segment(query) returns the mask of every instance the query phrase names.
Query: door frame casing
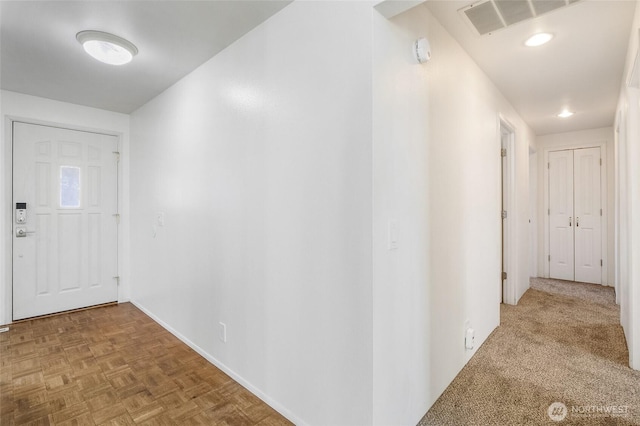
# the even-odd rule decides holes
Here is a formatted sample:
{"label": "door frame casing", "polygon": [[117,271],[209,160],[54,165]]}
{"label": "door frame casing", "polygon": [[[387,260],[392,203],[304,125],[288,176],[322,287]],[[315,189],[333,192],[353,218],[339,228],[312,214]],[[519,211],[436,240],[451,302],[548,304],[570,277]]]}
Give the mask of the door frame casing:
{"label": "door frame casing", "polygon": [[582,149],[591,148],[600,148],[600,154],[602,161],[600,169],[601,199],[602,216],[601,217],[601,254],[603,262],[601,273],[601,285],[609,286],[608,279],[608,211],[607,207],[608,203],[607,158],[607,141],[589,143],[580,143],[545,147],[543,151],[544,156],[543,169],[543,226],[544,242],[543,271],[545,279],[550,277],[550,266],[548,261],[550,253],[550,235],[549,237],[550,225],[549,214],[544,214],[544,211],[549,211],[549,170],[547,166],[549,162],[549,153],[555,151]]}
{"label": "door frame casing", "polygon": [[[501,227],[505,229],[503,239],[505,239],[506,253],[506,262],[504,262],[504,271],[499,272],[507,272],[507,279],[503,280],[500,273],[500,282],[502,286],[502,303],[514,305],[517,303],[516,276],[517,248],[514,221],[516,212],[515,195],[514,191],[515,185],[515,136],[516,138],[515,127],[500,113],[497,122],[497,135],[501,150],[503,133],[507,133],[508,138],[506,144],[506,176],[502,176],[506,181],[506,192],[507,204],[505,209],[507,212],[506,224],[502,222],[506,219],[501,219]],[[504,197],[502,183],[501,181],[500,195]],[[504,250],[501,250],[501,256],[505,256]],[[502,170],[502,158],[501,158],[500,166]]]}
{"label": "door frame casing", "polygon": [[[123,196],[123,176],[122,157],[124,136],[122,132],[49,121],[10,115],[3,116],[4,124],[4,145],[0,151],[3,155],[2,163],[4,170],[2,174],[2,187],[0,194],[4,193],[2,200],[3,205],[2,210],[0,229],[5,237],[0,252],[0,265],[4,272],[3,279],[0,283],[0,324],[10,324],[13,320],[13,190],[13,123],[18,122],[77,131],[95,133],[117,137],[117,151],[121,153],[120,161],[117,167],[117,189],[118,211],[122,215],[124,197]],[[125,256],[122,220],[117,229],[117,257],[118,272],[121,277],[126,258]],[[127,300],[126,294],[122,285],[118,285],[118,301],[122,302]]]}

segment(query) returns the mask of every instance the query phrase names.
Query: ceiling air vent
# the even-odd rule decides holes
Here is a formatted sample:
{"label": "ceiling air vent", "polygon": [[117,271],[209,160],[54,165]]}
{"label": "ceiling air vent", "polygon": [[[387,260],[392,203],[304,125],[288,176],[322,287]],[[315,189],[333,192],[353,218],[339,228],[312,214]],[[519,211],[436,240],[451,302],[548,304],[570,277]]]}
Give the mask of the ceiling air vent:
{"label": "ceiling air vent", "polygon": [[569,5],[580,0],[481,0],[481,1],[471,4],[459,10],[459,12],[463,17],[479,35],[489,34],[503,28],[526,20],[531,19],[546,13]]}

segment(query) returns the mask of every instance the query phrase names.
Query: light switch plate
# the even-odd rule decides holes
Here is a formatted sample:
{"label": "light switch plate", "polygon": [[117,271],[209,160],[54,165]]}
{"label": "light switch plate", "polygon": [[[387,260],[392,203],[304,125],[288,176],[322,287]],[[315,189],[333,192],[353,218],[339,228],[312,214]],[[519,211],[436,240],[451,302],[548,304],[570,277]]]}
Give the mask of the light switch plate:
{"label": "light switch plate", "polygon": [[226,324],[222,322],[219,322],[219,339],[224,343],[226,343],[227,339],[226,328]]}

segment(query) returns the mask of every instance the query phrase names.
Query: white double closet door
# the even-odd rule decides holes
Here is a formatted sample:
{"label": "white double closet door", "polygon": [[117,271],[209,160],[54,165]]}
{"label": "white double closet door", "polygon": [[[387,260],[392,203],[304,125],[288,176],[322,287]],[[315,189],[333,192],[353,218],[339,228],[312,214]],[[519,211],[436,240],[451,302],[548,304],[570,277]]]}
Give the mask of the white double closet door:
{"label": "white double closet door", "polygon": [[549,153],[549,248],[550,278],[602,284],[602,255],[601,164],[600,147],[570,150],[554,151]]}

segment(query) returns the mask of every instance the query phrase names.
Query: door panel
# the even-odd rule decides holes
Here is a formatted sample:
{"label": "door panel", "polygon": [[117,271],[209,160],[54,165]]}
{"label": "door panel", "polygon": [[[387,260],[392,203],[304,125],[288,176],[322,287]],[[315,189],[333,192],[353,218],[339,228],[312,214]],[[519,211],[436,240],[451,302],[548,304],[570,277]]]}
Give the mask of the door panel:
{"label": "door panel", "polygon": [[601,205],[600,156],[600,148],[590,148],[588,149],[578,149],[574,151],[574,161],[575,171],[574,190],[575,204],[574,209],[576,218],[575,229],[575,281],[601,284],[602,280],[601,274],[602,268],[601,263],[601,217],[600,213]]}
{"label": "door panel", "polygon": [[550,251],[550,277],[568,280],[601,284],[602,280],[601,249],[601,181],[600,148],[590,148],[549,152],[549,161]]}
{"label": "door panel", "polygon": [[[113,152],[117,151],[117,137],[21,123],[14,123],[13,152],[13,203],[26,203],[26,222],[19,224],[14,218],[13,247],[13,316],[14,320],[109,302],[117,300],[117,231],[117,223],[114,215],[117,211],[117,159]],[[18,237],[19,227],[27,233]]]}
{"label": "door panel", "polygon": [[550,238],[550,278],[569,280],[574,280],[574,241],[573,228],[574,224],[573,211],[573,151],[555,151],[549,153],[549,194]]}

